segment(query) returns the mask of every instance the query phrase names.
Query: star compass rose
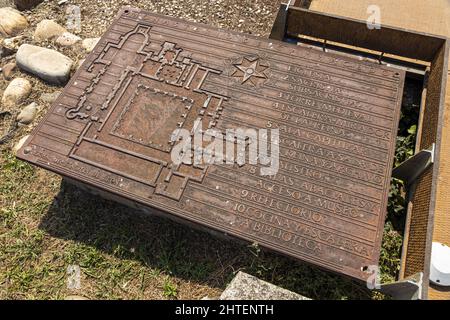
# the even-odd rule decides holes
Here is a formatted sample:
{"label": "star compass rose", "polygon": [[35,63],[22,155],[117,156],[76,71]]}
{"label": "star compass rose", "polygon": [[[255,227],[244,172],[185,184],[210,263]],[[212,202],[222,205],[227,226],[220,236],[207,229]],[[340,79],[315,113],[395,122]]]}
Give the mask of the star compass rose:
{"label": "star compass rose", "polygon": [[234,72],[230,75],[233,77],[240,78],[241,84],[248,83],[256,86],[261,84],[268,78],[265,72],[269,67],[269,65],[261,60],[259,57],[243,57],[236,63],[232,63],[235,68]]}

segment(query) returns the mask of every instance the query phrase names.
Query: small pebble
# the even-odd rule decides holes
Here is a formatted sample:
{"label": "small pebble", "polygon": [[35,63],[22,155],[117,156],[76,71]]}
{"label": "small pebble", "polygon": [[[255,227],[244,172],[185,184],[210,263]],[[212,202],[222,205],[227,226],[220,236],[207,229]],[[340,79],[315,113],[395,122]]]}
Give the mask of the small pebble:
{"label": "small pebble", "polygon": [[8,86],[5,90],[1,102],[3,107],[11,108],[25,101],[26,98],[30,95],[32,88],[31,83],[27,79],[21,78],[16,78],[10,82]]}
{"label": "small pebble", "polygon": [[21,124],[26,125],[32,123],[36,116],[38,110],[37,105],[35,102],[33,102],[22,109],[22,110],[17,117],[17,121]]}
{"label": "small pebble", "polygon": [[59,91],[54,91],[56,92],[48,93],[42,93],[40,97],[41,102],[52,103],[57,99],[61,92]]}
{"label": "small pebble", "polygon": [[13,71],[14,71],[16,67],[16,63],[15,62],[11,62],[7,64],[2,68],[2,73],[5,79],[7,80],[11,80],[12,78]]}

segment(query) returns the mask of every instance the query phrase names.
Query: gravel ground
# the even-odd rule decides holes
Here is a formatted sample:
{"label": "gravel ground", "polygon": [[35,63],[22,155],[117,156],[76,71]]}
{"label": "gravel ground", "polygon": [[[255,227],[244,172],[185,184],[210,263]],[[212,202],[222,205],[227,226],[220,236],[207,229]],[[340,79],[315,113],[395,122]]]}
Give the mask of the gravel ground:
{"label": "gravel ground", "polygon": [[66,11],[69,5],[76,5],[81,8],[82,20],[82,30],[79,34],[83,37],[100,36],[109,25],[121,6],[130,6],[142,8],[150,11],[180,18],[195,22],[205,23],[227,29],[263,36],[267,36],[270,31],[277,10],[281,1],[267,0],[180,0],[149,0],[145,1],[139,0],[122,1],[116,0],[105,1],[97,0],[69,0],[63,5],[58,5],[56,1],[46,1],[33,10],[28,17],[31,23],[34,24],[45,18],[55,19],[64,26],[66,19]]}

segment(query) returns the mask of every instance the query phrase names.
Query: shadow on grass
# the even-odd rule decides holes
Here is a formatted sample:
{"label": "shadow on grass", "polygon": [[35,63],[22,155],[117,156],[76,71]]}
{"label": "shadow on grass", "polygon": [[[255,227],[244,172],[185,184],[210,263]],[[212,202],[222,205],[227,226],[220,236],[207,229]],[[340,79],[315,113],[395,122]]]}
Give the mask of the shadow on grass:
{"label": "shadow on grass", "polygon": [[372,294],[362,285],[343,277],[325,272],[280,255],[261,250],[256,247],[227,239],[223,239],[159,217],[149,215],[90,194],[69,183],[63,181],[58,195],[41,221],[40,227],[52,236],[81,243],[123,259],[136,260],[149,268],[149,272],[160,272],[213,287],[224,288],[237,271],[241,270],[265,280],[313,299],[368,299]]}

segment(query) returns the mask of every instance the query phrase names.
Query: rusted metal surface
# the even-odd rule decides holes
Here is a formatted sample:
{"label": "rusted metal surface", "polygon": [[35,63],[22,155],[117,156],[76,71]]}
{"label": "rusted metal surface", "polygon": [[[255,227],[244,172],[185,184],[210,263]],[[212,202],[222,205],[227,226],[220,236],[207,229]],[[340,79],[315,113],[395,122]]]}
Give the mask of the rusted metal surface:
{"label": "rusted metal surface", "polygon": [[[165,212],[167,216],[188,221],[241,238],[318,266],[359,279],[365,279],[370,275],[362,270],[367,266],[378,264],[404,79],[404,72],[319,51],[227,31],[127,8],[122,11],[24,146],[18,153],[18,157],[75,180],[112,193],[117,197]],[[260,165],[243,164],[174,165],[171,160],[171,134],[177,127],[195,132],[194,123],[199,117],[203,128],[214,128],[223,132],[231,128],[278,128],[280,132],[280,161],[277,175],[260,176]]]}

